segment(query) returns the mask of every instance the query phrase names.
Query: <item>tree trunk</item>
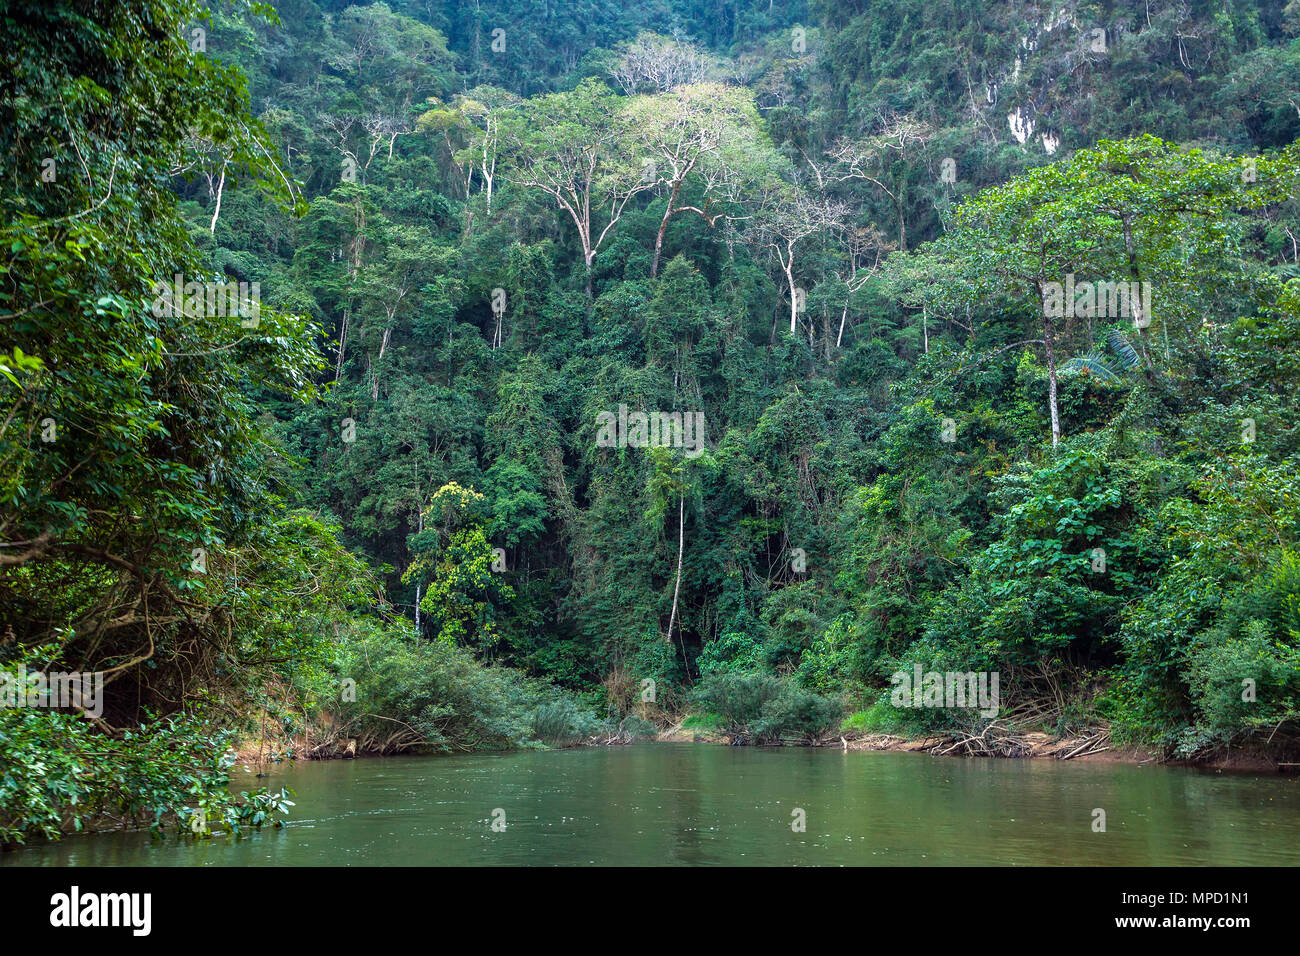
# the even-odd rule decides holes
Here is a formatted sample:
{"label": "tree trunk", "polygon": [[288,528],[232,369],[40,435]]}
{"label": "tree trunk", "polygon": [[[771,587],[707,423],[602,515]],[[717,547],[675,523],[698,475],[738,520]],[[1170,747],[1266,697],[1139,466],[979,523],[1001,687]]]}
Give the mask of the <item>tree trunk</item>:
{"label": "tree trunk", "polygon": [[679,545],[676,578],[673,601],[668,632],[668,638],[670,643],[676,620],[681,580],[684,549],[684,491],[679,497]]}
{"label": "tree trunk", "polygon": [[[684,546],[684,489],[679,495],[679,543],[677,569],[673,603],[668,633],[668,640],[671,645],[672,633],[676,620],[679,598],[683,564]],[[684,638],[679,629],[679,643],[683,659],[683,665],[687,678],[690,678],[689,665],[684,644]]]}
{"label": "tree trunk", "polygon": [[379,388],[379,364],[382,360],[391,337],[391,328],[384,331],[382,337],[378,356],[373,366],[372,379],[372,401],[377,401]]}
{"label": "tree trunk", "polygon": [[341,374],[345,356],[346,338],[348,330],[350,315],[350,305],[345,307],[340,329],[338,350],[336,368],[336,380],[341,380],[342,376]]}
{"label": "tree trunk", "polygon": [[1052,443],[1054,448],[1058,445],[1061,434],[1059,415],[1057,389],[1057,376],[1053,343],[1053,331],[1051,318],[1045,314],[1043,323],[1044,333],[1044,343],[1049,375],[1049,404],[1052,434]]}
{"label": "tree trunk", "polygon": [[214,234],[219,215],[221,208],[227,163],[223,161],[222,169],[216,191],[214,213],[210,225],[210,234]]}
{"label": "tree trunk", "polygon": [[675,204],[681,185],[681,180],[677,180],[673,186],[664,215],[661,221],[656,238],[651,270],[651,278],[655,278],[660,260],[663,242],[669,221],[674,211]]}
{"label": "tree trunk", "polygon": [[[1137,326],[1138,309],[1133,306],[1132,298],[1130,294],[1129,310],[1137,331],[1139,347],[1144,364],[1144,373],[1149,380],[1153,379],[1151,365],[1149,331],[1150,316],[1145,317],[1146,325]],[[1123,223],[1125,246],[1131,280],[1140,288],[1140,271],[1138,267],[1131,223],[1126,216]],[[1138,300],[1142,301],[1139,293]]]}
{"label": "tree trunk", "polygon": [[787,279],[788,287],[790,295],[790,307],[791,311],[790,322],[790,333],[792,336],[796,333],[797,327],[798,307],[795,282],[793,275],[793,252],[791,248],[790,252],[789,263],[784,269]]}

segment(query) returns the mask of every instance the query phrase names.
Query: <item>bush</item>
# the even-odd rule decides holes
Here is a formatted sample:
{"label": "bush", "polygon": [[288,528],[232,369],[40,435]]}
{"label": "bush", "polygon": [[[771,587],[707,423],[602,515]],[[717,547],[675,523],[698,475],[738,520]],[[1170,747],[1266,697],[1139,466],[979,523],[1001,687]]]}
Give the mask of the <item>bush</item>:
{"label": "bush", "polygon": [[786,682],[778,695],[763,704],[759,720],[753,725],[756,738],[766,741],[795,737],[805,742],[814,742],[835,725],[842,715],[842,708],[838,701],[806,690],[791,682]]}
{"label": "bush", "polygon": [[532,735],[534,739],[553,746],[571,745],[589,739],[601,730],[602,725],[591,712],[579,706],[572,697],[563,696],[535,707],[532,716]]}
{"label": "bush", "polygon": [[696,687],[693,697],[696,706],[708,713],[717,715],[724,730],[732,734],[745,734],[760,717],[763,705],[780,693],[781,681],[773,675],[759,672],[741,672],[726,671],[707,674]]}
{"label": "bush", "polygon": [[633,714],[629,714],[619,718],[608,718],[605,722],[603,731],[608,741],[623,742],[656,737],[658,733],[658,729],[655,724]]}
{"label": "bush", "polygon": [[[459,752],[511,749],[535,740],[555,744],[571,743],[600,731],[596,717],[554,686],[506,668],[483,665],[467,649],[440,641],[424,641],[398,626],[363,625],[360,621],[339,646],[336,681],[317,689],[339,726],[337,733],[357,738],[361,749],[374,752]],[[355,701],[340,699],[339,684],[348,679],[355,681]]]}
{"label": "bush", "polygon": [[851,615],[846,615],[830,624],[802,655],[798,671],[799,678],[804,685],[814,690],[824,692],[842,687],[853,672],[861,654],[860,648],[854,643]]}
{"label": "bush", "polygon": [[887,693],[867,708],[854,712],[845,718],[840,728],[842,732],[879,733],[895,734],[909,729],[903,715],[909,713],[891,705]]}
{"label": "bush", "polygon": [[[1272,729],[1300,717],[1300,557],[1286,553],[1267,571],[1226,603],[1220,623],[1196,639],[1189,654],[1187,676],[1196,708],[1198,733],[1224,741],[1252,729]],[[1250,680],[1253,694],[1245,694],[1246,682]]]}
{"label": "bush", "polygon": [[739,738],[751,738],[758,743],[772,742],[793,737],[807,741],[814,740],[833,726],[843,711],[837,701],[805,690],[792,681],[763,673],[716,672],[706,676],[695,689],[694,703],[708,714],[716,714],[724,731]]}
{"label": "bush", "polygon": [[156,831],[170,822],[184,823],[200,812],[209,830],[237,834],[243,826],[259,827],[275,811],[285,812],[288,801],[265,806],[258,795],[237,797],[229,791],[228,769],[234,757],[226,751],[228,737],[197,717],[154,719],[114,737],[102,732],[97,725],[78,714],[23,707],[0,707],[0,845],[22,843],[34,836],[57,839],[67,830],[78,831],[107,821],[121,825],[150,824]]}
{"label": "bush", "polygon": [[714,673],[731,672],[747,672],[761,665],[763,653],[761,645],[744,634],[733,632],[725,632],[716,639],[706,643],[697,661],[700,672],[706,676]]}

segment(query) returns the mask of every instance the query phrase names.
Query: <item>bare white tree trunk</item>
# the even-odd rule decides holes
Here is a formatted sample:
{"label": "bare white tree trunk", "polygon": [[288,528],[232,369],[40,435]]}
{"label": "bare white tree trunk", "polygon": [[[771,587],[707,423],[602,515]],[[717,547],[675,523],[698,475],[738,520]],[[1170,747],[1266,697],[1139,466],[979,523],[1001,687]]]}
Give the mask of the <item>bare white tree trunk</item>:
{"label": "bare white tree trunk", "polygon": [[214,234],[221,207],[226,171],[227,163],[223,161],[222,169],[216,190],[215,204],[214,213],[210,225],[210,234]]}
{"label": "bare white tree trunk", "polygon": [[793,275],[793,264],[794,260],[793,243],[788,243],[788,259],[783,259],[782,264],[787,280],[788,288],[790,295],[790,332],[792,336],[796,333],[798,312],[797,292]]}
{"label": "bare white tree trunk", "polygon": [[384,330],[382,337],[379,352],[373,368],[372,383],[372,401],[377,401],[379,388],[379,366],[390,340],[392,328]]}
{"label": "bare white tree trunk", "polygon": [[[421,622],[420,615],[421,585],[419,581],[417,581],[415,608],[415,622],[417,634],[419,634]],[[423,531],[423,513],[421,510],[418,515],[418,522],[417,533]]]}
{"label": "bare white tree trunk", "polygon": [[676,578],[673,601],[668,632],[668,639],[670,643],[676,620],[682,571],[684,548],[684,491],[679,497],[679,543]]}
{"label": "bare white tree trunk", "polygon": [[1057,375],[1054,352],[1052,324],[1049,317],[1044,317],[1044,342],[1049,374],[1049,404],[1051,423],[1053,448],[1058,445],[1061,437],[1061,430],[1059,416],[1057,389]]}

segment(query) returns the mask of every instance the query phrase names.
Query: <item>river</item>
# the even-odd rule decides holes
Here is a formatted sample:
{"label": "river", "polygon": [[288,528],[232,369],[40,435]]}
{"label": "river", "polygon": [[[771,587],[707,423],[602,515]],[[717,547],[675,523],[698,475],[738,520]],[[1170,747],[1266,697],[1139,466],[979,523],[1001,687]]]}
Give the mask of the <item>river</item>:
{"label": "river", "polygon": [[[942,758],[910,753],[843,752],[835,749],[747,748],[685,743],[649,743],[623,747],[317,762],[275,768],[263,781],[239,780],[237,786],[286,785],[297,792],[288,825],[235,840],[159,841],[139,832],[71,836],[56,844],[32,846],[0,856],[0,865],[345,866],[521,864],[685,865],[1208,865],[1300,865],[1300,778],[1201,772],[1184,768],[1028,760]],[[1105,832],[1094,831],[1095,809],[1105,810]],[[801,810],[807,829],[795,831]]]}

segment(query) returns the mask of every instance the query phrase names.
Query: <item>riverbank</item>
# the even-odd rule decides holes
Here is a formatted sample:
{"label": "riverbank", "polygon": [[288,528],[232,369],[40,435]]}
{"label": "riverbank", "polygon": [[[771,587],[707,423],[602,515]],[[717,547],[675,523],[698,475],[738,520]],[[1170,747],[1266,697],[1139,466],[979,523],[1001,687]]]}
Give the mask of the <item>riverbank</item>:
{"label": "riverbank", "polygon": [[[691,726],[690,715],[652,737],[640,738],[660,742],[686,742],[742,746],[800,746],[858,751],[910,752],[953,757],[994,757],[1008,759],[1045,759],[1097,763],[1152,764],[1193,767],[1210,771],[1292,773],[1300,772],[1297,756],[1284,749],[1241,746],[1210,752],[1193,759],[1179,759],[1150,748],[1114,742],[1107,727],[1099,726],[1074,735],[1054,736],[1045,732],[999,729],[995,721],[978,734],[970,733],[914,736],[846,730],[813,740],[762,743],[707,727]],[[236,765],[259,771],[283,761],[354,759],[386,755],[360,746],[356,738],[343,737],[321,742],[291,736],[271,746],[269,741],[245,738],[235,745]],[[550,745],[550,749],[611,746],[630,743],[631,739],[600,737]]]}
{"label": "riverbank", "polygon": [[[1192,760],[1171,758],[1155,750],[1131,745],[1116,745],[1103,730],[1077,736],[1054,737],[1045,733],[1025,733],[1016,752],[971,752],[960,739],[941,735],[913,737],[882,733],[830,735],[818,741],[742,745],[763,747],[804,746],[852,751],[910,752],[952,757],[993,757],[1001,759],[1044,759],[1095,763],[1152,764],[1193,767],[1210,771],[1293,773],[1300,769],[1285,758],[1290,755],[1243,748],[1225,750]],[[354,740],[346,740],[328,748],[302,748],[291,746],[280,752],[273,752],[251,740],[235,748],[237,766],[259,769],[287,760],[315,760],[361,759],[384,755],[357,748]],[[685,742],[735,746],[741,745],[735,736],[717,732],[683,728],[680,723],[648,739],[658,742]],[[613,742],[601,739],[567,745],[571,747],[601,747],[629,743],[625,740]]]}
{"label": "riverbank", "polygon": [[[880,733],[849,733],[828,736],[815,743],[762,745],[745,744],[751,746],[809,746],[856,751],[928,753],[935,756],[980,756],[1007,759],[1046,759],[1096,763],[1151,764],[1192,767],[1210,771],[1283,773],[1300,771],[1300,767],[1287,765],[1289,755],[1245,748],[1229,749],[1192,760],[1170,758],[1158,751],[1137,746],[1115,744],[1104,729],[1098,728],[1080,735],[1056,737],[1042,732],[1021,734],[1015,752],[992,752],[972,753],[963,744],[965,740],[945,735],[912,737]],[[691,742],[739,746],[735,736],[722,733],[684,728],[680,723],[655,738],[662,742]]]}

